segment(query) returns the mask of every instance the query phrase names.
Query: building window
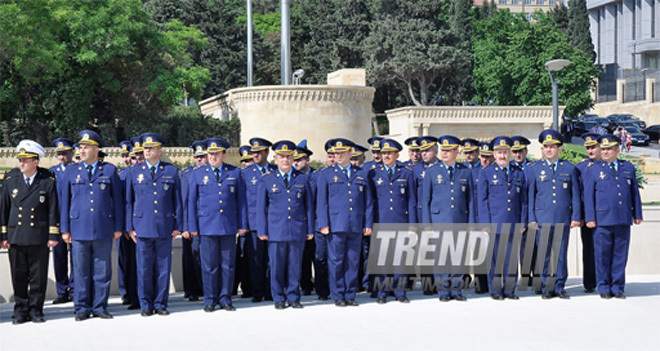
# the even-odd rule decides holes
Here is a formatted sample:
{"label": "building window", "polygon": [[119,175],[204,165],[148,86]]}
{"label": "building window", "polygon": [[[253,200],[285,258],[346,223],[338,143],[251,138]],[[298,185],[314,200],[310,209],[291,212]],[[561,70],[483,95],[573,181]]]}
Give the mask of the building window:
{"label": "building window", "polygon": [[635,1],[634,0],[631,7],[632,25],[632,40],[635,40],[636,38],[636,27],[637,15],[636,17],[637,11],[637,2]]}
{"label": "building window", "polygon": [[525,5],[532,5],[532,0],[524,0]]}
{"label": "building window", "polygon": [[511,4],[514,5],[520,5],[520,0],[511,0]]}
{"label": "building window", "polygon": [[555,6],[557,4],[557,0],[549,0],[549,5],[551,6]]}
{"label": "building window", "polygon": [[544,0],[536,0],[536,4],[539,5],[544,5]]}
{"label": "building window", "polygon": [[656,2],[657,1],[653,0],[651,2],[651,38],[655,38],[655,28],[656,10]]}
{"label": "building window", "polygon": [[499,4],[501,5],[505,5],[507,4],[507,0],[499,0]]}

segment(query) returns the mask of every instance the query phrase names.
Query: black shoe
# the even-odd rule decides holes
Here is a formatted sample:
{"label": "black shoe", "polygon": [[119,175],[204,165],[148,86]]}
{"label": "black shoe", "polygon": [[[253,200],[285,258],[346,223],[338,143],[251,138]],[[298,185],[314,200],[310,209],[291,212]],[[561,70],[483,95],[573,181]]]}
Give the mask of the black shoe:
{"label": "black shoe", "polygon": [[613,296],[609,293],[604,293],[600,294],[600,297],[604,299],[611,299],[612,297]]}
{"label": "black shoe", "polygon": [[372,291],[370,294],[370,298],[377,298],[378,296],[377,297],[377,293],[376,291]]}
{"label": "black shoe", "polygon": [[141,308],[139,304],[132,304],[126,309],[131,310],[136,310]]}
{"label": "black shoe", "polygon": [[518,296],[513,293],[509,293],[511,294],[507,294],[506,293],[505,298],[514,300],[518,300],[519,298]]}
{"label": "black shoe", "polygon": [[542,299],[550,299],[554,297],[554,294],[551,292],[544,292],[542,295]]}
{"label": "black shoe", "polygon": [[323,301],[325,301],[329,299],[330,298],[326,295],[320,295],[319,297],[318,295],[318,300]]}
{"label": "black shoe", "polygon": [[346,301],[345,299],[346,306],[359,306],[359,303],[356,301],[352,299],[347,299]]}
{"label": "black shoe", "polygon": [[434,292],[431,290],[425,290],[423,293],[423,295],[428,296],[434,295]]}
{"label": "black shoe", "polygon": [[387,298],[385,297],[378,297],[376,302],[379,304],[385,304],[387,302]]}
{"label": "black shoe", "polygon": [[57,298],[53,300],[52,304],[60,304],[67,303],[72,301],[72,299],[71,297],[67,295],[62,295],[64,296],[58,296]]}
{"label": "black shoe", "polygon": [[476,290],[475,288],[475,293],[480,295],[488,293],[488,291],[486,290]]}
{"label": "black shoe", "polygon": [[274,306],[276,310],[282,310],[286,308],[286,304],[283,302],[276,302]]}
{"label": "black shoe", "polygon": [[537,295],[541,295],[543,294],[542,290],[536,290],[533,292]]}
{"label": "black shoe", "polygon": [[215,311],[215,307],[212,305],[206,305],[203,310],[206,312],[213,312]]}
{"label": "black shoe", "polygon": [[154,313],[154,311],[150,309],[146,309],[148,310],[142,310],[141,312],[141,316],[146,317],[152,316]]}
{"label": "black shoe", "polygon": [[501,294],[497,293],[495,294],[491,294],[491,298],[495,300],[504,300],[504,296]]}
{"label": "black shoe", "polygon": [[197,301],[199,301],[199,296],[195,295],[193,295],[189,297],[188,296],[188,300],[192,302]]}
{"label": "black shoe", "polygon": [[12,324],[16,325],[26,323],[29,319],[27,315],[19,315],[14,317]]}
{"label": "black shoe", "polygon": [[85,312],[77,312],[75,316],[75,321],[83,321],[89,318],[89,313]]}
{"label": "black shoe", "polygon": [[405,296],[399,296],[401,297],[397,297],[396,300],[402,303],[410,303],[410,300]]}
{"label": "black shoe", "polygon": [[342,299],[337,299],[339,300],[335,300],[335,306],[341,307],[345,307],[347,306],[346,301]]}
{"label": "black shoe", "polygon": [[254,296],[253,298],[252,296],[251,302],[255,303],[259,303],[263,301],[263,297],[258,297]]}
{"label": "black shoe", "polygon": [[622,293],[616,293],[612,296],[615,298],[622,299],[626,299],[626,296]]}
{"label": "black shoe", "polygon": [[121,297],[122,301],[122,305],[127,305],[131,304],[131,302],[127,295],[124,295]]}
{"label": "black shoe", "polygon": [[44,323],[45,321],[44,316],[42,315],[33,315],[31,318],[32,322],[35,323]]}
{"label": "black shoe", "polygon": [[305,296],[310,296],[311,294],[311,290],[302,290],[302,295]]}
{"label": "black shoe", "polygon": [[223,309],[227,311],[236,311],[236,309],[232,304],[228,304],[226,305],[221,307],[221,309]]}
{"label": "black shoe", "polygon": [[99,313],[93,313],[94,317],[98,317],[102,319],[113,319],[113,316],[107,311],[103,311]]}
{"label": "black shoe", "polygon": [[241,298],[251,298],[253,296],[252,293],[242,293],[241,296]]}
{"label": "black shoe", "polygon": [[452,296],[452,299],[459,301],[467,301],[467,298],[461,294],[457,294],[457,295]]}
{"label": "black shoe", "polygon": [[593,293],[595,290],[595,288],[585,288],[584,291],[586,293]]}
{"label": "black shoe", "polygon": [[166,316],[170,314],[170,312],[165,308],[158,308],[160,309],[156,309],[155,313],[156,313],[161,316]]}
{"label": "black shoe", "polygon": [[561,299],[570,299],[570,297],[567,293],[566,291],[563,291],[559,293],[558,296]]}
{"label": "black shoe", "polygon": [[449,302],[451,299],[452,298],[448,295],[442,295],[439,297],[439,301],[444,302]]}
{"label": "black shoe", "polygon": [[302,309],[303,307],[303,305],[299,302],[301,301],[294,301],[289,304],[292,308],[297,309]]}

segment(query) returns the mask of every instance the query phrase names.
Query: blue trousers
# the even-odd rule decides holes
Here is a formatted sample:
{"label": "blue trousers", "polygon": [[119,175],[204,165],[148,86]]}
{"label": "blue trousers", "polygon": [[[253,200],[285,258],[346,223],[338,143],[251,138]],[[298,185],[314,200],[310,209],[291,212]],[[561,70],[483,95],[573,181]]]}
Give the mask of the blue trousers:
{"label": "blue trousers", "polygon": [[347,299],[354,300],[358,287],[358,271],[362,239],[362,233],[332,233],[328,235],[329,243],[329,257],[328,262],[329,284],[332,300]]}
{"label": "blue trousers", "polygon": [[122,296],[126,294],[131,304],[138,304],[139,300],[137,290],[137,276],[136,253],[136,245],[131,238],[127,238],[123,235],[116,240],[118,257],[118,268],[117,272],[119,291]]}
{"label": "blue trousers", "polygon": [[[555,226],[551,226],[549,238],[548,237],[547,249],[544,255],[544,266],[542,276],[542,291],[560,293],[565,291],[565,285],[568,274],[568,261],[567,256],[570,228],[567,224],[563,229],[561,240],[561,244],[559,252],[551,252],[553,243],[555,236]],[[546,281],[552,275],[548,274],[551,255],[558,255],[557,267],[555,277],[556,279],[553,286],[547,286]],[[537,236],[537,247],[540,247],[540,236],[544,225],[540,225]]]}
{"label": "blue trousers", "polygon": [[367,273],[368,258],[371,236],[362,236],[361,251],[359,271],[359,280],[362,288],[366,290],[370,290],[373,284],[373,280]]}
{"label": "blue trousers", "polygon": [[327,235],[324,235],[317,232],[314,236],[315,244],[314,275],[314,283],[317,295],[329,297],[330,293],[328,271],[328,240]]}
{"label": "blue trousers", "polygon": [[108,300],[110,289],[112,270],[111,257],[113,238],[108,239],[88,240],[73,240],[72,244],[72,248],[74,264],[74,306],[75,312],[92,313],[97,314],[107,310]]}
{"label": "blue trousers", "polygon": [[219,304],[223,307],[232,303],[231,298],[234,282],[236,251],[236,235],[202,235],[200,238],[200,254],[202,265],[202,270],[204,297],[204,305],[209,306],[214,306]]}
{"label": "blue trousers", "polygon": [[271,291],[274,303],[287,301],[290,303],[296,301],[300,301],[301,293],[299,288],[302,265],[302,258],[304,247],[304,241],[282,242],[277,242],[269,241],[268,246],[270,266],[271,268]]}
{"label": "blue trousers", "polygon": [[136,250],[138,281],[138,293],[141,309],[144,310],[167,308],[168,304],[170,278],[172,257],[172,241],[171,237],[159,238],[143,238],[137,237],[137,243]]}
{"label": "blue trousers", "polygon": [[[513,233],[509,233],[507,241],[502,243],[503,235],[498,232],[495,236],[495,241],[490,270],[488,276],[488,286],[490,294],[514,294],[517,283],[518,274],[517,270],[518,266],[518,260],[516,257],[514,266],[510,264],[512,254],[515,255],[519,250],[512,251],[513,244]],[[498,253],[501,245],[506,245],[505,253],[506,254],[499,259],[504,259],[503,265],[500,270],[497,270],[497,263]]]}
{"label": "blue trousers", "polygon": [[615,294],[624,292],[625,282],[625,268],[627,263],[630,238],[630,225],[618,225],[616,226],[596,226],[594,233],[594,240],[596,267],[597,287],[600,294],[610,293]]}
{"label": "blue trousers", "polygon": [[267,298],[271,295],[270,291],[269,276],[269,260],[268,256],[269,250],[268,240],[260,240],[255,230],[248,233],[246,233],[245,251],[249,264],[249,271],[252,284],[252,293],[255,298]]}
{"label": "blue trousers", "polygon": [[[70,251],[69,245],[60,238],[57,246],[52,248],[53,258],[53,265],[56,283],[57,296],[63,296],[72,295],[74,290],[73,254],[69,255]],[[71,272],[69,272],[69,265],[71,268]]]}

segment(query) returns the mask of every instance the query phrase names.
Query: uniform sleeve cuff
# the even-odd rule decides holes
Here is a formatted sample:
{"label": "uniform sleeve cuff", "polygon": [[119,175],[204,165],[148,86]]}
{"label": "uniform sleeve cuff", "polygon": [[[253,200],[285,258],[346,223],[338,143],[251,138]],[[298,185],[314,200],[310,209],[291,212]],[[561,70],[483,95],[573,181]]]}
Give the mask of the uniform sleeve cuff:
{"label": "uniform sleeve cuff", "polygon": [[49,234],[54,235],[59,235],[60,233],[59,227],[57,226],[50,226],[49,229]]}

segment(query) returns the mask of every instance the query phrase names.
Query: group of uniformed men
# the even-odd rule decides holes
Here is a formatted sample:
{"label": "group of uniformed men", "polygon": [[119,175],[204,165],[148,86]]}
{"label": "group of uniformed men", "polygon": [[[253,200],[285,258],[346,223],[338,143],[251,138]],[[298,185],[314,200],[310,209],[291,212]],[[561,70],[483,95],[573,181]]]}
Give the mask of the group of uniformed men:
{"label": "group of uniformed men", "polygon": [[[91,317],[113,318],[107,309],[111,275],[111,251],[113,243],[118,243],[120,292],[129,309],[141,309],[141,316],[167,315],[173,238],[183,235],[184,295],[193,302],[203,296],[204,311],[235,310],[231,298],[240,282],[243,297],[251,297],[254,303],[272,299],[276,309],[301,308],[300,298],[315,289],[320,300],[333,299],[336,306],[359,306],[355,299],[359,290],[374,290],[374,278],[365,272],[373,223],[496,223],[495,250],[506,245],[506,263],[496,266],[494,254],[489,274],[476,276],[478,293],[489,293],[494,300],[516,299],[517,264],[508,265],[516,247],[513,235],[501,236],[508,224],[523,223],[525,235],[521,251],[545,256],[543,271],[532,273],[543,278],[540,293],[544,299],[569,297],[565,291],[569,228],[582,226],[585,291],[590,292],[597,288],[602,298],[624,298],[625,272],[631,225],[642,223],[640,198],[633,164],[617,159],[620,141],[616,136],[584,134],[589,159],[575,165],[558,158],[564,141],[560,133],[546,129],[539,135],[543,156],[539,161],[527,162],[528,138],[500,136],[486,143],[450,135],[413,137],[406,140],[410,160],[404,163],[397,160],[403,147],[396,140],[371,137],[368,149],[343,138],[330,139],[325,143],[326,167],[316,170],[309,166],[311,153],[304,140],[298,144],[285,140],[273,143],[261,138],[250,138],[250,145],[240,147],[241,168],[225,163],[229,142],[216,137],[192,143],[195,164],[179,172],[176,166],[161,160],[165,138],[155,133],[146,133],[120,144],[126,167],[120,169],[102,160],[103,139],[92,130],[83,130],[78,143],[62,137],[54,141],[60,164],[48,171],[38,166],[45,149],[34,141],[22,140],[17,147],[19,167],[6,174],[0,205],[1,245],[8,248],[15,296],[14,323],[42,322],[49,247],[53,247],[58,296],[53,303],[74,301],[76,321]],[[558,264],[554,277],[548,266],[552,248],[537,253],[538,234],[549,225],[551,235],[561,235]],[[389,291],[383,286],[371,295],[382,305],[390,295],[407,304],[406,286]],[[436,289],[441,301],[466,300],[459,289]],[[374,160],[365,163],[365,151],[371,150]],[[270,149],[275,153],[273,165],[267,161]],[[460,146],[466,161],[457,163]],[[72,163],[75,148],[81,162]],[[426,288],[425,295],[437,293]]]}

